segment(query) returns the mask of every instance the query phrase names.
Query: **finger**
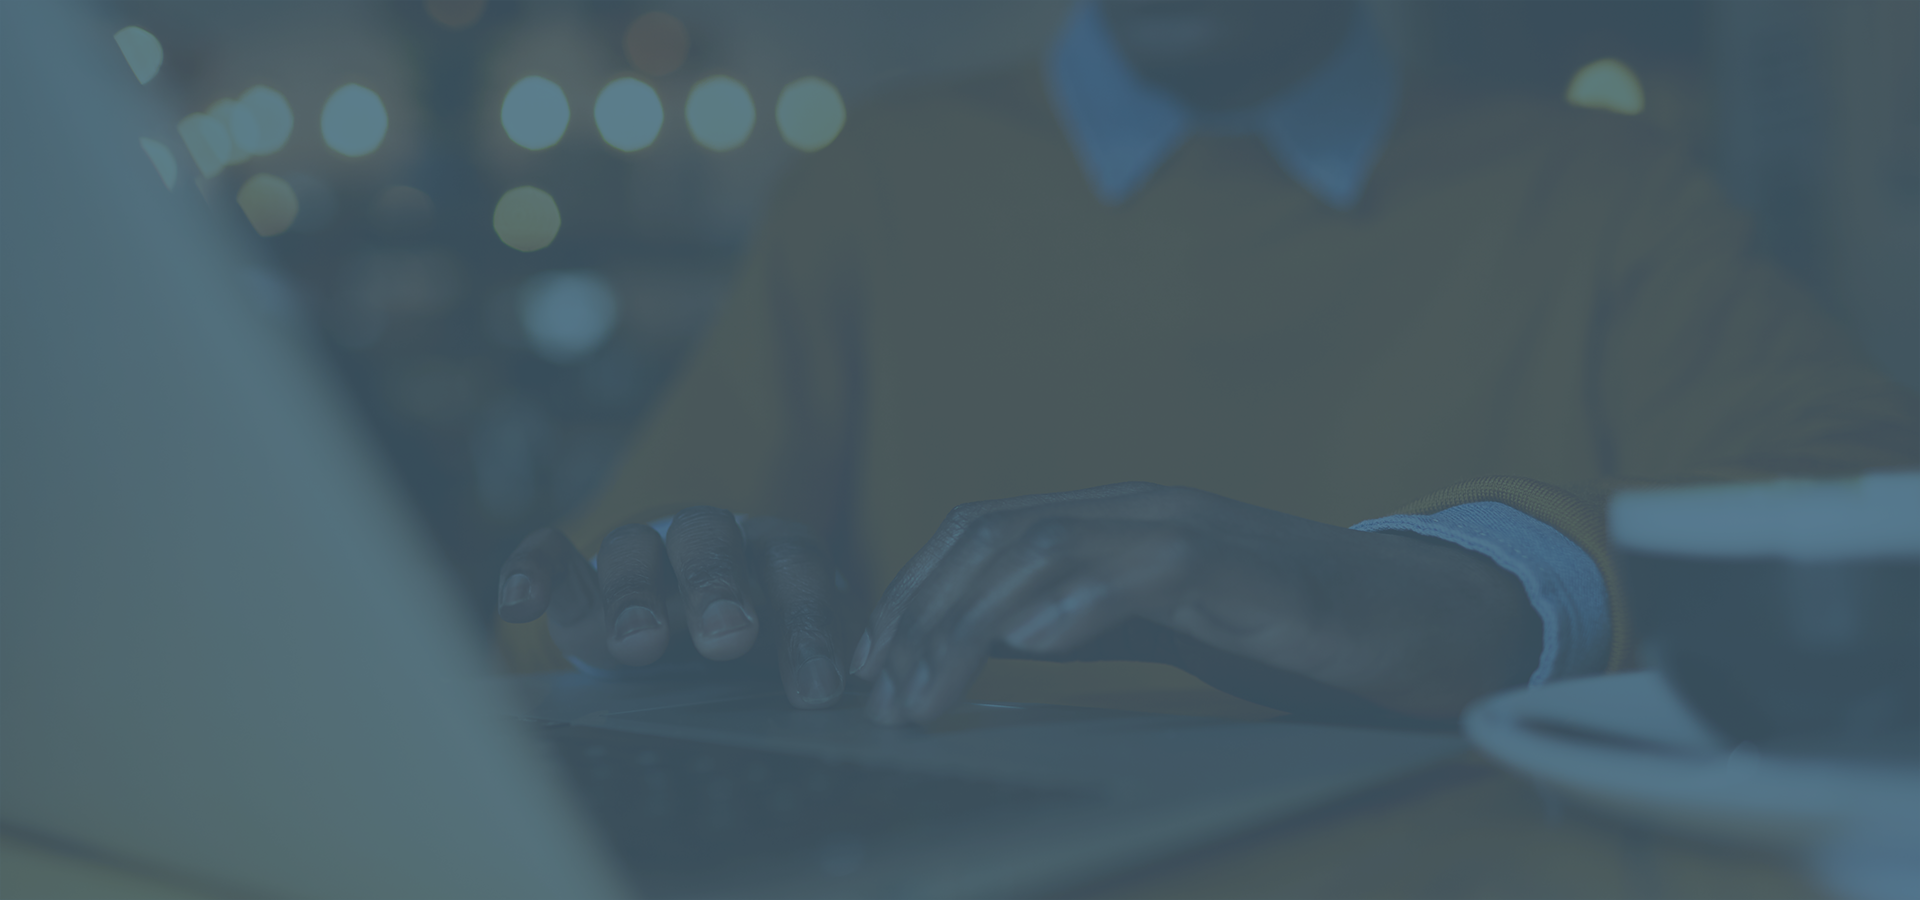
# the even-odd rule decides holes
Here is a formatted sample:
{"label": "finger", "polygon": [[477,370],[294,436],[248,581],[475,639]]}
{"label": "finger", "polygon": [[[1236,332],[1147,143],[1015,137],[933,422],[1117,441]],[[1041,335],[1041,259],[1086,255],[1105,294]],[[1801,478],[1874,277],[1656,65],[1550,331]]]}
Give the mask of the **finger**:
{"label": "finger", "polygon": [[619,527],[605,537],[597,557],[599,593],[602,601],[602,617],[607,633],[605,644],[609,655],[626,666],[650,665],[663,655],[669,643],[668,605],[674,593],[674,581],[663,540],[650,525],[632,524]]}
{"label": "finger", "polygon": [[[924,584],[945,564],[949,570],[976,569],[1000,549],[993,541],[980,541],[978,523],[999,515],[1009,531],[1016,531],[1022,523],[1007,519],[1007,515],[1018,511],[1085,501],[1107,500],[1160,489],[1156,484],[1129,482],[1070,492],[1036,495],[961,505],[952,510],[931,539],[904,565],[883,594],[855,656],[856,674],[869,679],[878,677],[881,661],[904,613]],[[962,558],[956,565],[948,561],[958,549]],[[970,552],[963,546],[970,534],[975,538]],[[1001,538],[1001,544],[1014,535],[990,535]]]}
{"label": "finger", "polygon": [[584,603],[592,598],[591,585],[581,585],[579,569],[591,570],[569,540],[555,528],[547,528],[535,532],[523,540],[503,565],[499,583],[498,612],[502,619],[516,624],[530,622],[551,611],[556,618],[574,618],[584,613]]}
{"label": "finger", "polygon": [[953,608],[941,621],[923,621],[900,633],[890,668],[895,678],[905,678],[897,700],[899,716],[916,721],[928,721],[959,701],[982,665],[995,638],[1036,654],[1064,654],[1133,617],[1181,602],[1183,595],[1196,587],[1198,544],[1179,529],[1147,523],[1052,519],[1036,523],[1015,545],[1008,548],[966,588],[973,601]]}
{"label": "finger", "polygon": [[710,507],[691,507],[677,514],[670,526],[665,544],[693,642],[701,654],[711,660],[730,660],[745,654],[753,645],[758,633],[759,617],[753,598],[754,586],[742,534],[731,512]]}
{"label": "finger", "polygon": [[884,699],[886,706],[876,703],[869,713],[878,721],[929,721],[960,700],[983,664],[993,641],[1003,630],[1008,619],[1025,613],[1025,608],[1075,570],[1082,562],[1057,551],[1063,533],[1074,528],[1076,523],[1055,519],[1036,524],[1025,537],[1000,552],[966,587],[971,603],[955,604],[938,615],[915,616],[918,610],[908,610],[897,630],[883,671],[900,688]]}
{"label": "finger", "polygon": [[1159,619],[1203,589],[1205,543],[1174,527],[1131,522],[1093,524],[1077,530],[1058,552],[1077,561],[1075,576],[1053,585],[1039,602],[1026,604],[1003,624],[996,636],[1015,649],[1030,653],[1051,655],[1067,653],[1136,615]]}
{"label": "finger", "polygon": [[544,612],[550,636],[563,652],[595,667],[612,668],[622,664],[607,651],[607,628],[602,614],[596,574],[590,564],[561,533],[551,527],[528,537],[509,559],[502,573],[502,617],[510,621],[528,621]]}
{"label": "finger", "polygon": [[772,610],[779,668],[789,701],[798,708],[820,708],[836,702],[844,691],[846,674],[844,649],[849,600],[839,588],[830,556],[798,526],[787,522],[757,518],[746,521],[745,536],[762,594]]}

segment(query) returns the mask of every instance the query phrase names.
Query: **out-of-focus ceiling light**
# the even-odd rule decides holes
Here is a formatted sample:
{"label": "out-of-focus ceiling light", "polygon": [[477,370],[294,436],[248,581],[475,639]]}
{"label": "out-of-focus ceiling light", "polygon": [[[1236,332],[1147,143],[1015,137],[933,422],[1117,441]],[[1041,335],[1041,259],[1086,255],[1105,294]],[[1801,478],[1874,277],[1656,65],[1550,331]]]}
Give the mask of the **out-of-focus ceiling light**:
{"label": "out-of-focus ceiling light", "polygon": [[127,26],[114,34],[114,38],[140,84],[146,84],[156,76],[162,65],[164,54],[161,44],[150,32],[136,26]]}
{"label": "out-of-focus ceiling light", "polygon": [[751,133],[755,119],[754,105],[745,87],[735,80],[725,76],[711,76],[696,83],[689,94],[686,107],[686,117],[689,128],[696,142],[711,150],[725,152],[740,146]]}
{"label": "out-of-focus ceiling light", "polygon": [[186,117],[178,124],[177,129],[190,157],[205,178],[211,178],[221,170],[233,155],[232,141],[224,125],[217,119],[205,113],[195,113]]}
{"label": "out-of-focus ceiling light", "polygon": [[347,84],[334,91],[323,106],[320,124],[323,139],[330,149],[349,157],[365,156],[378,148],[387,130],[388,118],[384,105],[376,93],[360,84]]}
{"label": "out-of-focus ceiling light", "polygon": [[552,196],[539,188],[523,186],[506,191],[496,205],[493,218],[494,231],[506,245],[523,252],[533,252],[549,246],[556,237],[561,225],[560,212]]}
{"label": "out-of-focus ceiling light", "polygon": [[570,112],[565,93],[553,82],[540,76],[529,76],[519,80],[506,93],[501,106],[501,122],[509,138],[515,143],[529,150],[541,150],[553,146],[561,139],[569,122]]}
{"label": "out-of-focus ceiling light", "polygon": [[824,79],[809,76],[794,81],[784,88],[776,104],[775,119],[782,137],[792,146],[806,152],[816,151],[829,145],[837,136],[846,121],[846,110],[838,90]]}
{"label": "out-of-focus ceiling light", "polygon": [[1575,106],[1604,110],[1627,115],[1635,115],[1643,111],[1645,102],[1643,89],[1637,75],[1624,63],[1614,58],[1603,58],[1590,63],[1578,70],[1569,83],[1566,94],[1567,103]]}
{"label": "out-of-focus ceiling light", "polygon": [[611,335],[618,316],[619,306],[615,291],[605,278],[592,271],[549,272],[531,279],[522,290],[519,305],[521,323],[532,349],[544,359],[557,364],[576,362],[597,350]]}
{"label": "out-of-focus ceiling light", "polygon": [[236,131],[233,136],[243,150],[255,156],[264,156],[278,151],[284,147],[290,137],[294,123],[292,110],[284,96],[274,89],[257,84],[242,94],[237,101],[237,106],[249,115],[253,123],[253,132],[245,139]]}
{"label": "out-of-focus ceiling light", "polygon": [[599,94],[594,107],[596,127],[607,144],[625,152],[633,152],[651,145],[657,137],[664,122],[664,107],[656,91],[645,83],[630,77],[623,77],[608,83]]}
{"label": "out-of-focus ceiling light", "polygon": [[263,173],[254,175],[244,183],[237,195],[237,201],[250,224],[261,236],[273,236],[285,232],[295,222],[299,209],[298,198],[292,186],[285,180],[273,175]]}

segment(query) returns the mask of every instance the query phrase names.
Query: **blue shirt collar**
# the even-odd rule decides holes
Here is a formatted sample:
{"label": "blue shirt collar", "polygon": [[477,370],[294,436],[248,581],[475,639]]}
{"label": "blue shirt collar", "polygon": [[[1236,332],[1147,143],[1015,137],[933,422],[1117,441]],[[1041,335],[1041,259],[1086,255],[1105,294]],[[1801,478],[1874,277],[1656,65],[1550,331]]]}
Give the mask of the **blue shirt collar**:
{"label": "blue shirt collar", "polygon": [[1281,165],[1305,188],[1338,210],[1350,209],[1357,202],[1389,130],[1398,99],[1394,67],[1369,16],[1357,9],[1357,23],[1332,57],[1300,83],[1261,106],[1228,117],[1201,118],[1170,93],[1140,78],[1124,60],[1096,3],[1078,3],[1048,56],[1046,71],[1049,93],[1082,167],[1099,199],[1113,206],[1127,200],[1196,131],[1249,132],[1259,134]]}

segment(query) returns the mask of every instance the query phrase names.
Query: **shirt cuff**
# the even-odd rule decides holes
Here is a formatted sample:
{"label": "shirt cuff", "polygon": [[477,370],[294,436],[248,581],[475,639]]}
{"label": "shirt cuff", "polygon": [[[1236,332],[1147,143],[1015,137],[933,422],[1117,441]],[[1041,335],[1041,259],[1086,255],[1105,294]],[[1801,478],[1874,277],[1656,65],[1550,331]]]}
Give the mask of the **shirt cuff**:
{"label": "shirt cuff", "polygon": [[1486,556],[1519,579],[1543,625],[1541,659],[1528,685],[1605,671],[1612,644],[1611,620],[1604,581],[1597,565],[1578,545],[1557,530],[1503,503],[1487,501],[1458,505],[1429,515],[1397,515],[1365,521],[1351,527],[1355,530],[1371,532],[1406,532],[1444,540]]}

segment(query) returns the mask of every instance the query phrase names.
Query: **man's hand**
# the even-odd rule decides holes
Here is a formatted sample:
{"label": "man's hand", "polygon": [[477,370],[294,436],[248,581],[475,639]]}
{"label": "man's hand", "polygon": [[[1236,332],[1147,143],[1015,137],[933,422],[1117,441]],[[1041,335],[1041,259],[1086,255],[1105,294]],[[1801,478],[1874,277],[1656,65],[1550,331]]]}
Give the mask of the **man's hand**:
{"label": "man's hand", "polygon": [[1401,535],[1355,532],[1242,504],[1196,490],[1122,483],[1073,493],[1025,497],[959,506],[890,585],[854,655],[855,674],[874,681],[868,712],[881,722],[930,721],[958,701],[997,641],[1028,654],[1064,655],[1124,623],[1144,620],[1203,650],[1261,664],[1281,679],[1303,677],[1362,697],[1394,712],[1429,718],[1453,716],[1473,697],[1523,681],[1538,659],[1542,628],[1517,579],[1482,556],[1443,542]]}
{"label": "man's hand", "polygon": [[798,524],[757,516],[737,524],[733,514],[706,506],[686,509],[675,517],[664,540],[650,525],[622,525],[603,540],[595,569],[558,530],[546,529],[526,538],[502,567],[498,612],[505,621],[524,624],[546,613],[551,635],[562,650],[592,667],[611,668],[649,665],[666,654],[674,634],[685,632],[700,655],[713,660],[739,659],[757,646],[775,657],[789,699],[796,707],[815,708],[832,704],[844,690],[849,632],[857,621],[825,551]]}

